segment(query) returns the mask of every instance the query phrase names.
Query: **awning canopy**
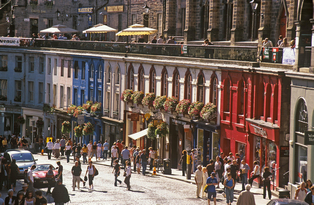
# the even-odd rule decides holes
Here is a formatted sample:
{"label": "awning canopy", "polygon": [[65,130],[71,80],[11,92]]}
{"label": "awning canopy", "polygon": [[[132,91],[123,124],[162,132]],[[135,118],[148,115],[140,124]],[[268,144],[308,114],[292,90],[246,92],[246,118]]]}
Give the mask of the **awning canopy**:
{"label": "awning canopy", "polygon": [[100,24],[96,24],[98,25],[94,25],[93,27],[83,31],[83,33],[102,33],[113,32],[117,32],[117,30],[106,25]]}
{"label": "awning canopy", "polygon": [[74,33],[78,32],[77,30],[67,27],[68,26],[57,24],[59,25],[55,25],[51,27],[40,31],[40,33],[56,33],[54,34],[61,33]]}
{"label": "awning canopy", "polygon": [[129,135],[129,137],[133,139],[134,140],[136,140],[146,135],[147,135],[148,128],[146,129],[145,129],[139,132]]}
{"label": "awning canopy", "polygon": [[139,24],[135,24],[130,26],[127,28],[117,33],[116,36],[123,36],[140,35],[149,35],[153,34],[157,32],[157,30],[152,28],[144,27],[144,25]]}

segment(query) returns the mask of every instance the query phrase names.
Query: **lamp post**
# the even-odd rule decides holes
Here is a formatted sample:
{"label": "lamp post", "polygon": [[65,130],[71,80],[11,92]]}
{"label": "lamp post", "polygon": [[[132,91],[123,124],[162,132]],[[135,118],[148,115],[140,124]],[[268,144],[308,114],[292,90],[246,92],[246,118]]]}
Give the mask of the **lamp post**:
{"label": "lamp post", "polygon": [[254,0],[250,1],[250,2],[252,10],[252,26],[251,37],[251,41],[253,41],[256,34],[255,33],[256,27],[255,29],[256,25],[256,22],[257,18],[256,20],[257,14],[256,16],[257,9],[259,5],[259,2],[257,0]]}

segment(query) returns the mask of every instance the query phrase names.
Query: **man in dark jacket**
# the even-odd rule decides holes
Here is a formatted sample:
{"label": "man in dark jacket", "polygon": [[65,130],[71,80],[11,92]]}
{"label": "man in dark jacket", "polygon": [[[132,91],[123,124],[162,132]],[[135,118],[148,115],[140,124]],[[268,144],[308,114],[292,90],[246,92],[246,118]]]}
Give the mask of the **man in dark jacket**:
{"label": "man in dark jacket", "polygon": [[309,205],[313,205],[314,203],[314,199],[313,201],[314,197],[314,184],[311,188],[311,192],[308,192],[305,198],[305,202],[309,204]]}
{"label": "man in dark jacket", "polygon": [[70,201],[69,195],[67,190],[65,186],[63,185],[62,184],[61,180],[58,180],[57,184],[52,192],[52,196],[54,199],[55,205],[64,205],[64,203],[66,203]]}

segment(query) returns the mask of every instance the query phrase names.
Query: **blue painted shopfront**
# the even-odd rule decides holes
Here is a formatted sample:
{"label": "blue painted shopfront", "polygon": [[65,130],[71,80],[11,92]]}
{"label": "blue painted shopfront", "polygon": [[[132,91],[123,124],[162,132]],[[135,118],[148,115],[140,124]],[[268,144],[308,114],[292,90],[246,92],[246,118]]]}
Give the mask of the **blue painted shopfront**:
{"label": "blue painted shopfront", "polygon": [[[72,99],[72,103],[77,106],[83,105],[86,101],[99,102],[103,103],[103,96],[104,62],[100,57],[84,56],[74,55],[73,58],[73,82]],[[101,118],[90,116],[90,114],[84,114],[84,122],[91,122],[94,126],[95,130],[93,136],[84,136],[82,139],[82,144],[88,144],[90,140],[98,142],[100,138],[104,131],[102,122]],[[77,122],[76,118],[72,117],[72,121]]]}

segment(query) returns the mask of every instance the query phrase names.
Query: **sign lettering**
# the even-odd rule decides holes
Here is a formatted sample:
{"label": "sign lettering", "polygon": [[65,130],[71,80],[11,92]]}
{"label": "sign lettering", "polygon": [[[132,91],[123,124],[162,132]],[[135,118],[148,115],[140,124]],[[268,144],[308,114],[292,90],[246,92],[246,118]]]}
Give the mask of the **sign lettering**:
{"label": "sign lettering", "polygon": [[314,145],[314,131],[305,131],[305,135],[304,144],[307,145]]}
{"label": "sign lettering", "polygon": [[93,13],[93,7],[81,7],[83,8],[78,8],[78,13],[80,14]]}
{"label": "sign lettering", "polygon": [[107,6],[107,8],[106,8],[108,13],[121,12],[123,12],[124,8],[124,6],[123,5],[120,5],[116,6]]}

